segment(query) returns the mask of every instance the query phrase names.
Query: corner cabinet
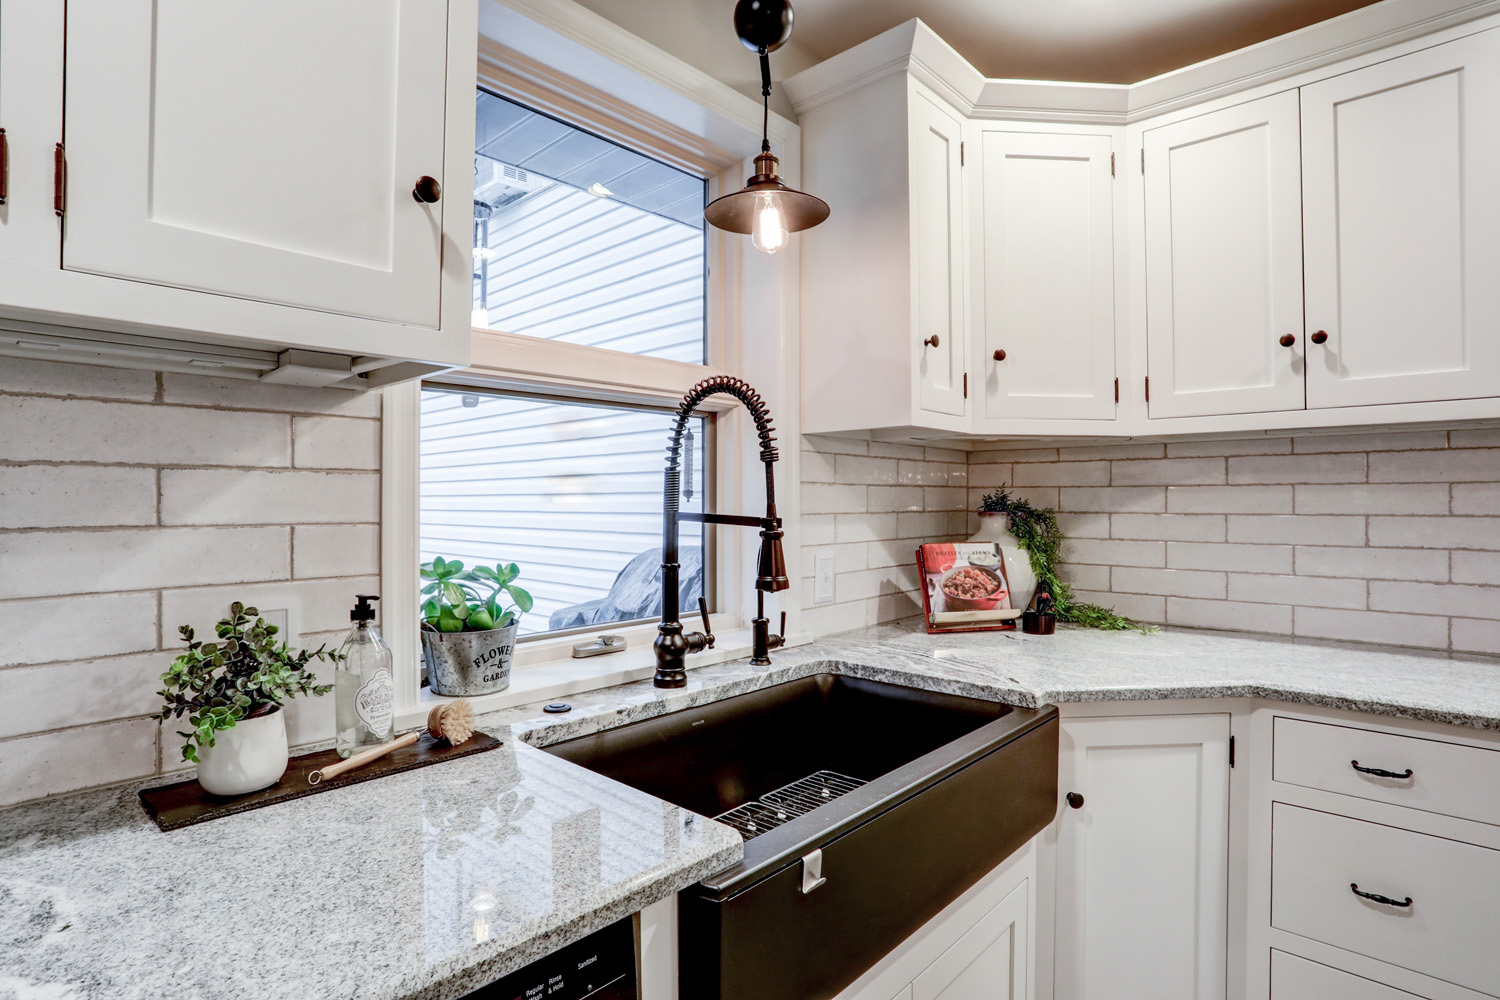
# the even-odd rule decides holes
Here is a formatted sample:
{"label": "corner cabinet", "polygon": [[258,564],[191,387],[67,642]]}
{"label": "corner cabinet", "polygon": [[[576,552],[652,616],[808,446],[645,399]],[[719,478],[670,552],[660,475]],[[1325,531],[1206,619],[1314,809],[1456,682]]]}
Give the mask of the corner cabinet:
{"label": "corner cabinet", "polygon": [[1105,133],[1081,134],[1028,131],[1013,123],[977,122],[969,131],[976,164],[970,173],[973,228],[972,306],[975,348],[972,367],[976,401],[975,430],[1001,432],[1012,418],[1110,420],[1116,414],[1114,200],[1115,137]]}
{"label": "corner cabinet", "polygon": [[1064,791],[1056,828],[1056,894],[1053,995],[1059,1000],[1139,1000],[1148,996],[1181,1000],[1224,1000],[1227,986],[1226,940],[1228,913],[1230,718],[1229,714],[1064,718],[1061,731],[1060,790]]}
{"label": "corner cabinet", "polygon": [[827,222],[801,235],[803,331],[803,432],[834,433],[896,427],[962,432],[968,428],[964,194],[963,187],[963,117],[918,81],[900,72],[837,96],[803,113],[803,187],[830,199],[832,214]]}
{"label": "corner cabinet", "polygon": [[476,0],[398,0],[376,8],[351,0],[308,6],[285,0],[231,8],[180,1],[151,4],[74,0],[66,5],[6,4],[0,29],[0,103],[12,167],[0,230],[0,324],[31,335],[0,342],[0,350],[25,354],[26,342],[62,355],[91,346],[102,358],[131,346],[142,357],[196,354],[200,370],[226,364],[237,373],[291,349],[344,358],[316,378],[327,383],[418,361],[407,373],[464,364],[468,357],[474,61],[477,31]]}

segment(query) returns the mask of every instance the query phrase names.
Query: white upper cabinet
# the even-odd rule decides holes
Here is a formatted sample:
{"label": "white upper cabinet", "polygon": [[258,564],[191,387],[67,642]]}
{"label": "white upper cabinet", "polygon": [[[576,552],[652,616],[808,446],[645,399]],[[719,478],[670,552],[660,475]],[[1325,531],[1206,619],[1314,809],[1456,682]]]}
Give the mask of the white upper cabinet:
{"label": "white upper cabinet", "polygon": [[1151,418],[1300,409],[1304,407],[1302,248],[1297,92],[1290,91],[1144,132],[1146,306]]}
{"label": "white upper cabinet", "polygon": [[1500,30],[1491,30],[1319,82],[1302,89],[1302,142],[1308,334],[1321,342],[1308,345],[1307,399],[1312,408],[1500,396],[1500,111]]}
{"label": "white upper cabinet", "polygon": [[361,0],[270,0],[238,6],[190,0],[126,3],[115,0],[71,0],[67,6],[66,150],[70,177],[62,265],[69,269],[431,328],[438,326],[442,203],[420,204],[411,193],[419,177],[443,178],[447,0],[398,0],[374,6]]}
{"label": "white upper cabinet", "polygon": [[1055,996],[1060,1000],[1140,1000],[1147,997],[1180,1000],[1223,1000],[1226,993],[1227,962],[1229,786],[1229,715],[1202,715],[1076,718],[1063,721],[1059,765],[1060,792],[1065,796],[1057,821],[1057,895],[1055,921]]}
{"label": "white upper cabinet", "polygon": [[1112,141],[1110,135],[1025,132],[984,122],[973,130],[971,184],[974,226],[973,309],[976,330],[974,364],[976,396],[983,396],[975,428],[1003,430],[1007,418],[1112,419],[1115,414],[1115,312]]}
{"label": "white upper cabinet", "polygon": [[913,95],[910,108],[911,226],[913,237],[913,308],[914,348],[918,353],[920,408],[935,413],[963,415],[966,410],[963,238],[962,120],[919,91]]}

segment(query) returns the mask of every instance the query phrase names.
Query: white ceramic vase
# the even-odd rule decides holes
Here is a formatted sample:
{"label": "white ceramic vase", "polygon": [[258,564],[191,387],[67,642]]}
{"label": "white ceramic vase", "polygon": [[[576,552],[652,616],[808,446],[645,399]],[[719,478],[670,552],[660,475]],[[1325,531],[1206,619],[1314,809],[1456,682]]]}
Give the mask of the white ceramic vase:
{"label": "white ceramic vase", "polygon": [[283,712],[279,707],[265,715],[240,720],[231,729],[216,731],[214,747],[200,747],[197,779],[205,790],[215,795],[228,796],[240,795],[265,788],[277,782],[288,768],[289,752]]}
{"label": "white ceramic vase", "polygon": [[1023,610],[1029,605],[1037,585],[1037,578],[1031,567],[1028,555],[1008,529],[1008,515],[1001,513],[991,513],[979,512],[979,530],[966,541],[973,543],[998,543],[1003,556],[1005,573],[1012,598],[1012,607]]}

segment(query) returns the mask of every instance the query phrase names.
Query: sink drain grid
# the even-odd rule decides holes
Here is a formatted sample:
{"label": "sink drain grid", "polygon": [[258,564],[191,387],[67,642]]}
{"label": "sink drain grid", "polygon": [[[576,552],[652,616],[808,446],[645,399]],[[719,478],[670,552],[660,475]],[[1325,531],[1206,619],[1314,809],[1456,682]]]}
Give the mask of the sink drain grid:
{"label": "sink drain grid", "polygon": [[866,784],[865,781],[827,770],[822,770],[765,794],[757,800],[745,803],[714,818],[739,830],[746,840],[752,839]]}

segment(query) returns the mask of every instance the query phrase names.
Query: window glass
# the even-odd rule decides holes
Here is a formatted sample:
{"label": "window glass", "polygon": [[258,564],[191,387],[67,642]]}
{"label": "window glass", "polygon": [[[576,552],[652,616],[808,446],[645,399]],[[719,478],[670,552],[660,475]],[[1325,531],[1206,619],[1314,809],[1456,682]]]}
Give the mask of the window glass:
{"label": "window glass", "polygon": [[706,247],[704,212],[706,180],[482,90],[478,92],[475,175],[474,326],[698,364],[704,363]]}
{"label": "window glass", "polygon": [[[666,445],[674,415],[667,411],[551,401],[441,387],[424,387],[421,398],[420,473],[420,552],[424,564],[437,556],[473,564],[517,563],[521,571],[517,582],[534,596],[535,608],[520,619],[520,635],[659,617],[663,479]],[[681,524],[681,601],[685,615],[695,607],[706,577],[702,524]],[[706,419],[694,416],[687,424],[693,440],[685,453],[683,511],[704,511]]]}

